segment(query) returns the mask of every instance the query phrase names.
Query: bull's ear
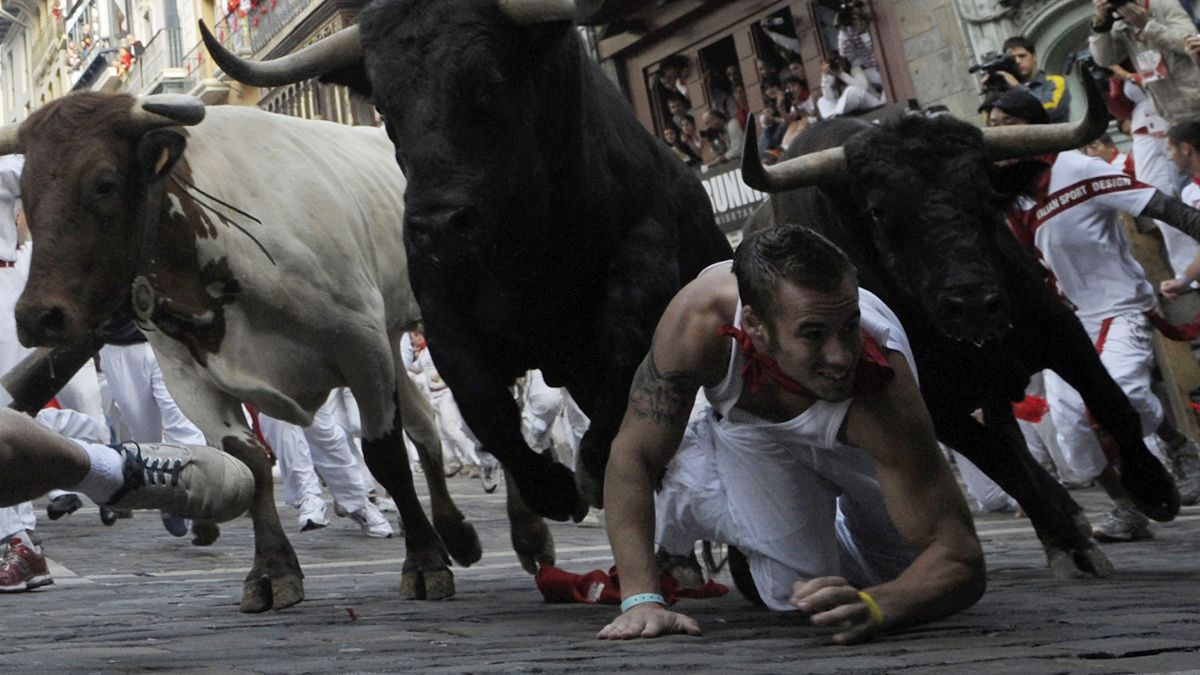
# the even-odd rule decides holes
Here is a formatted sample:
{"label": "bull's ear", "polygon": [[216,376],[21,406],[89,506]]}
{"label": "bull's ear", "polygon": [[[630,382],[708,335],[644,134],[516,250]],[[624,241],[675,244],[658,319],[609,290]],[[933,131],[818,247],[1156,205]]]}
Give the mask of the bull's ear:
{"label": "bull's ear", "polygon": [[1034,159],[1026,159],[1008,163],[998,164],[992,164],[989,168],[989,178],[994,190],[1003,195],[1013,195],[1031,192],[1039,176],[1049,169],[1049,164],[1043,161]]}
{"label": "bull's ear", "polygon": [[178,130],[172,129],[159,129],[144,134],[139,142],[137,154],[139,164],[150,178],[160,178],[166,176],[182,156],[187,144],[186,136]]}

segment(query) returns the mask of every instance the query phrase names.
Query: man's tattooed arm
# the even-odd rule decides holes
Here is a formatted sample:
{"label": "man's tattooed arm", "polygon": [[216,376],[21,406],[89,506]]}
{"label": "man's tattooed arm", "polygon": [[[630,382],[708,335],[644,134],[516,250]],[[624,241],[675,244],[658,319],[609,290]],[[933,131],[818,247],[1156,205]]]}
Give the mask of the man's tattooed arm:
{"label": "man's tattooed arm", "polygon": [[654,359],[654,349],[652,348],[634,375],[630,393],[629,410],[637,419],[656,424],[677,425],[685,421],[690,412],[695,393],[698,387],[697,379],[694,373],[687,371],[660,371]]}

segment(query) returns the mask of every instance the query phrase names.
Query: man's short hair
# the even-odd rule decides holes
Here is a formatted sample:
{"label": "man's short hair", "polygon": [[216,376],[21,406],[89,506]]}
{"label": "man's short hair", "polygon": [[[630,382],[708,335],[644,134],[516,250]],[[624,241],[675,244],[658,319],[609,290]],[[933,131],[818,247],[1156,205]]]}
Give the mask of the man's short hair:
{"label": "man's short hair", "polygon": [[782,83],[786,86],[794,83],[798,84],[807,88],[807,85],[805,81],[799,77],[794,75],[789,75],[783,78]]}
{"label": "man's short hair", "polygon": [[1192,120],[1177,123],[1168,130],[1168,139],[1171,144],[1176,145],[1186,143],[1192,146],[1195,150],[1200,150],[1200,121]]}
{"label": "man's short hair", "polygon": [[1095,140],[1106,146],[1115,147],[1116,144],[1108,133],[1104,133]]}
{"label": "man's short hair", "polygon": [[1041,101],[1026,89],[1022,87],[1014,87],[987,101],[978,109],[982,112],[990,113],[992,109],[998,108],[1007,114],[1021,119],[1030,124],[1044,124],[1049,123],[1049,115]]}
{"label": "man's short hair", "polygon": [[840,288],[847,277],[856,274],[856,268],[847,255],[829,239],[809,228],[792,224],[783,224],[749,235],[734,252],[733,271],[737,279],[742,305],[752,307],[772,331],[771,324],[777,312],[777,285],[780,280],[786,280],[802,288],[822,292],[832,292]]}
{"label": "man's short hair", "polygon": [[762,87],[764,90],[771,87],[782,88],[782,83],[778,75],[766,75],[762,81]]}
{"label": "man's short hair", "polygon": [[1036,55],[1036,48],[1033,42],[1023,35],[1009,37],[1003,44],[1002,51],[1006,52],[1010,49],[1017,48],[1021,48],[1027,51],[1032,55]]}

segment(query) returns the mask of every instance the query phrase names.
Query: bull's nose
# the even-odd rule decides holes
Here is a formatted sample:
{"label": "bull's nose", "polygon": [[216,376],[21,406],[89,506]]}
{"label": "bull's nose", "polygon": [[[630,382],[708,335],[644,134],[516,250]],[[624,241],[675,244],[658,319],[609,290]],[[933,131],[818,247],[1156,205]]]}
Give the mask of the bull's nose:
{"label": "bull's nose", "polygon": [[62,342],[66,332],[66,318],[65,313],[61,307],[55,305],[47,307],[18,307],[17,314],[17,325],[18,339],[25,347],[32,347]]}
{"label": "bull's nose", "polygon": [[938,308],[943,325],[943,330],[949,334],[972,341],[976,341],[998,335],[1006,329],[1009,323],[1008,306],[1005,296],[996,289],[986,288],[957,288],[946,291],[938,298]]}

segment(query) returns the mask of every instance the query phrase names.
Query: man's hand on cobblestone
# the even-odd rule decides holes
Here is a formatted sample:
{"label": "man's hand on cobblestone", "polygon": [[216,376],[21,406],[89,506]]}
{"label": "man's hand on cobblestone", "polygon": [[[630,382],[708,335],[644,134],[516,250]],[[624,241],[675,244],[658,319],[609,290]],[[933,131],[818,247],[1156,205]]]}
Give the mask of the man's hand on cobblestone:
{"label": "man's hand on cobblestone", "polygon": [[598,639],[626,639],[651,638],[669,634],[701,635],[701,631],[695,620],[685,615],[671,611],[656,602],[636,605],[620,615],[597,634]]}
{"label": "man's hand on cobblestone", "polygon": [[853,644],[867,640],[880,628],[871,617],[870,609],[859,596],[859,590],[840,577],[819,577],[806,582],[796,582],[790,602],[801,613],[807,615],[813,625],[845,629],[835,635],[833,639],[836,644]]}

